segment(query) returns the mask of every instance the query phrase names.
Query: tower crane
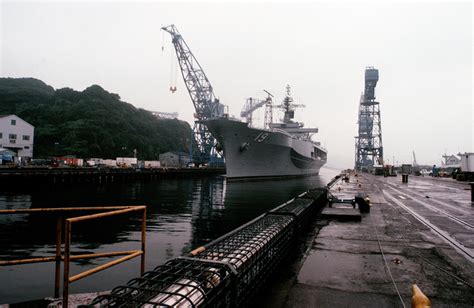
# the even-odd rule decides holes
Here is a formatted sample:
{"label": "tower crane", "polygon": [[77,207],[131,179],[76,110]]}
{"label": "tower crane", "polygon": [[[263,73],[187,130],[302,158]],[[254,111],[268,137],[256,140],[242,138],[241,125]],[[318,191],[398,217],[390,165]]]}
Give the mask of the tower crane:
{"label": "tower crane", "polygon": [[218,154],[216,148],[217,141],[211,134],[208,129],[201,121],[217,117],[224,117],[224,105],[219,102],[219,100],[214,93],[213,88],[200,64],[178,31],[174,24],[160,28],[170,34],[172,38],[172,43],[175,49],[182,75],[185,84],[196,111],[194,115],[196,120],[193,129],[193,135],[199,150],[199,156],[192,159],[199,164],[206,163]]}
{"label": "tower crane", "polygon": [[375,101],[375,90],[379,77],[379,71],[373,67],[367,67],[365,71],[365,86],[363,94],[361,96],[359,105],[358,128],[358,136],[355,137],[356,142],[355,147],[355,170],[367,170],[371,168],[376,164],[383,164],[383,158],[382,133],[381,127],[380,106],[379,102]]}

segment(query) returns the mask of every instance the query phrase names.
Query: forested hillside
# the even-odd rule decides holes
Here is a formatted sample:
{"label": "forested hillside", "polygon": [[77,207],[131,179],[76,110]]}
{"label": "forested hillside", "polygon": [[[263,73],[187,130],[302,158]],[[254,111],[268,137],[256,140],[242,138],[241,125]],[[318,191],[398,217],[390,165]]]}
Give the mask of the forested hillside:
{"label": "forested hillside", "polygon": [[0,78],[0,115],[14,114],[35,126],[34,157],[39,158],[51,156],[74,155],[81,158],[99,157],[104,158],[114,158],[120,156],[133,156],[133,149],[137,150],[138,158],[148,160],[157,159],[160,153],[177,150],[182,151],[189,151],[192,133],[188,123],[174,119],[159,119],[146,110],[136,108],[132,105],[122,101],[118,94],[110,93],[97,85],[93,85],[81,92],[66,88],[56,90],[39,80],[31,78]]}

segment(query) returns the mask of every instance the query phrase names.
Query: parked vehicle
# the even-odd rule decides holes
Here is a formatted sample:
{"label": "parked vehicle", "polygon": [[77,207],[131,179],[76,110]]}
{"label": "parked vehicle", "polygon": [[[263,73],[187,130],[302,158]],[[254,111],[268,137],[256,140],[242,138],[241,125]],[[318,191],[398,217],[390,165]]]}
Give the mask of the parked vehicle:
{"label": "parked vehicle", "polygon": [[420,175],[422,176],[426,176],[430,174],[431,173],[427,170],[425,169],[421,169],[423,170],[420,170]]}

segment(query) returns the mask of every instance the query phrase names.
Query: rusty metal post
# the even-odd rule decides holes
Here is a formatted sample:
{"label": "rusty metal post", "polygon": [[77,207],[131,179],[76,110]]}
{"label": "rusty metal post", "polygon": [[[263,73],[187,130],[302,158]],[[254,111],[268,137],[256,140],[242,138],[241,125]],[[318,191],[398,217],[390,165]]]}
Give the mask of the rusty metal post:
{"label": "rusty metal post", "polygon": [[146,206],[143,210],[142,222],[141,231],[142,232],[141,237],[141,251],[142,249],[141,262],[140,273],[142,276],[145,271],[145,260],[146,240]]}
{"label": "rusty metal post", "polygon": [[60,282],[61,262],[61,256],[62,234],[62,216],[58,216],[56,223],[56,255],[55,264],[55,282],[54,297],[57,298],[59,297]]}
{"label": "rusty metal post", "polygon": [[66,222],[65,227],[65,239],[64,262],[64,267],[63,292],[63,307],[68,307],[69,284],[70,259],[70,255],[71,235],[71,222],[68,218],[65,222]]}

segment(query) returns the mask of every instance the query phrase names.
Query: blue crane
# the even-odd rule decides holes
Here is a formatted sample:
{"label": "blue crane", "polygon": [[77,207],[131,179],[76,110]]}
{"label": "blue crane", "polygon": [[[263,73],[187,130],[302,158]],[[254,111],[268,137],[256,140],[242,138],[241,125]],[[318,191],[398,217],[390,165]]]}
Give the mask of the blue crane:
{"label": "blue crane", "polygon": [[224,105],[219,102],[219,100],[214,93],[213,88],[200,64],[178,31],[175,25],[170,25],[160,28],[170,34],[172,38],[172,43],[175,49],[182,75],[185,84],[196,111],[194,115],[196,119],[193,130],[193,135],[197,145],[199,154],[193,157],[193,161],[198,164],[208,163],[213,157],[217,157],[218,153],[216,149],[217,141],[211,134],[206,126],[201,121],[213,118],[224,116]]}

